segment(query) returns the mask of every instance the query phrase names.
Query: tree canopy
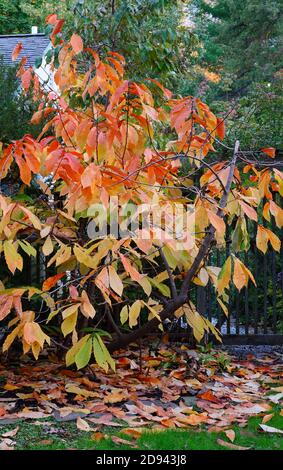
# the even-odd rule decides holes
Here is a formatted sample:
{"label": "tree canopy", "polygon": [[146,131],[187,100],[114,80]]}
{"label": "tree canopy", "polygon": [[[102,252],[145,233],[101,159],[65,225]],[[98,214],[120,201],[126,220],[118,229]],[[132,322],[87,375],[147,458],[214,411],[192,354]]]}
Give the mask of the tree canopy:
{"label": "tree canopy", "polygon": [[[127,345],[156,328],[162,328],[164,320],[185,316],[197,341],[201,340],[206,332],[211,332],[220,340],[219,332],[212,323],[198,312],[189,295],[191,285],[213,284],[216,298],[223,311],[227,315],[228,290],[233,283],[239,291],[250,282],[256,283],[253,274],[237,255],[249,247],[249,227],[254,223],[257,228],[256,247],[265,254],[269,243],[274,250],[280,251],[280,240],[271,228],[262,222],[263,218],[282,228],[282,210],[276,202],[275,195],[282,194],[282,173],[273,163],[275,149],[268,146],[253,151],[257,158],[253,162],[250,150],[242,149],[237,139],[225,160],[213,157],[214,148],[225,138],[225,120],[216,116],[203,101],[194,96],[178,97],[155,79],[139,82],[127,79],[124,57],[115,51],[100,55],[85,45],[80,35],[74,32],[68,41],[61,36],[63,22],[55,13],[46,18],[51,30],[51,40],[56,52],[51,62],[58,91],[41,86],[36,73],[21,62],[19,72],[24,92],[32,89],[39,106],[32,119],[37,125],[44,119],[40,134],[35,138],[28,134],[3,147],[0,163],[0,174],[4,184],[11,172],[18,171],[24,195],[34,183],[38,191],[27,200],[1,194],[0,248],[5,260],[8,274],[1,286],[0,299],[1,320],[9,318],[9,333],[3,346],[6,351],[17,338],[22,342],[24,352],[31,351],[37,358],[45,343],[52,341],[52,327],[69,340],[66,361],[82,369],[93,355],[97,363],[106,370],[116,367],[109,352]],[[38,287],[31,285],[13,286],[13,276],[24,269],[27,257],[35,257],[38,251],[48,260],[42,285]],[[226,248],[226,224],[235,226],[231,249],[223,266],[210,266],[209,255],[216,246]],[[110,234],[95,231],[100,225],[100,216]],[[150,215],[142,226],[142,214],[149,211]],[[40,301],[40,308],[33,308],[36,299]],[[160,140],[158,134],[169,136]],[[133,204],[134,212],[128,213]],[[57,302],[58,289],[61,293]]]}

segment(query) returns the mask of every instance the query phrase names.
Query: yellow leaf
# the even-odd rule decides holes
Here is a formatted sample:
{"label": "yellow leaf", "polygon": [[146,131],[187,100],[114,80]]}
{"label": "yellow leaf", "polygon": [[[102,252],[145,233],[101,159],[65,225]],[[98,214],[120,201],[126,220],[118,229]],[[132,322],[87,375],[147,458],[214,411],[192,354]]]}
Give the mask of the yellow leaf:
{"label": "yellow leaf", "polygon": [[140,300],[138,300],[134,302],[130,308],[129,315],[129,325],[132,329],[132,327],[137,325],[138,322],[138,318],[140,314],[141,306],[142,305]]}
{"label": "yellow leaf", "polygon": [[125,304],[120,313],[120,321],[122,325],[128,320],[129,314],[129,307],[126,305]]}
{"label": "yellow leaf", "polygon": [[96,398],[101,398],[101,394],[95,392],[80,388],[79,386],[69,383],[71,384],[66,384],[65,388],[67,393],[76,394],[74,395],[79,395],[83,396],[87,398],[91,397]]}
{"label": "yellow leaf", "polygon": [[42,251],[45,256],[49,256],[53,251],[54,249],[52,241],[50,236],[49,235],[46,239],[42,248]]}
{"label": "yellow leaf", "polygon": [[62,315],[63,319],[65,319],[74,313],[78,310],[79,304],[72,304],[72,305],[68,307],[64,310],[62,311]]}
{"label": "yellow leaf", "polygon": [[15,339],[18,335],[19,333],[22,329],[22,324],[20,324],[7,336],[3,345],[3,349],[2,347],[3,352],[7,351]]}
{"label": "yellow leaf", "polygon": [[16,269],[18,269],[22,272],[23,266],[23,261],[22,256],[18,254],[16,249],[15,246],[11,240],[7,240],[3,242],[4,248],[4,253],[6,262],[8,267],[10,271],[14,274]]}
{"label": "yellow leaf", "polygon": [[252,280],[253,283],[256,287],[256,282],[254,277],[250,270],[242,263],[241,262],[241,266],[244,271],[248,277]]}
{"label": "yellow leaf", "polygon": [[229,314],[227,306],[226,306],[222,300],[218,297],[217,296],[217,301],[221,307],[226,316],[227,318]]}
{"label": "yellow leaf", "polygon": [[256,244],[257,248],[265,254],[267,250],[268,240],[269,238],[266,229],[260,225],[258,225],[257,233],[256,238]]}
{"label": "yellow leaf", "polygon": [[191,327],[193,331],[194,336],[199,343],[202,339],[204,335],[205,330],[205,326],[206,326],[201,315],[197,312],[192,303],[184,305],[184,310],[186,318],[188,323]]}
{"label": "yellow leaf", "polygon": [[64,336],[64,337],[75,329],[77,321],[78,312],[76,310],[76,312],[70,315],[65,319],[61,325],[61,329]]}
{"label": "yellow leaf", "polygon": [[217,282],[217,289],[220,294],[224,292],[225,289],[229,287],[229,283],[231,278],[231,267],[232,269],[231,257],[229,256],[225,262],[219,274]]}
{"label": "yellow leaf", "polygon": [[272,231],[268,230],[268,232],[269,240],[274,250],[276,250],[278,253],[280,250],[281,244],[280,240]]}
{"label": "yellow leaf", "polygon": [[147,277],[145,277],[147,276],[143,277],[137,281],[143,289],[147,296],[150,296],[152,289],[152,287]]}
{"label": "yellow leaf", "polygon": [[41,230],[41,223],[37,216],[32,212],[26,208],[22,206],[21,205],[21,210],[26,214],[34,227],[35,228],[38,230]]}
{"label": "yellow leaf", "polygon": [[113,266],[109,266],[108,268],[109,278],[109,284],[112,290],[118,294],[120,296],[122,295],[123,291],[123,284],[119,276]]}

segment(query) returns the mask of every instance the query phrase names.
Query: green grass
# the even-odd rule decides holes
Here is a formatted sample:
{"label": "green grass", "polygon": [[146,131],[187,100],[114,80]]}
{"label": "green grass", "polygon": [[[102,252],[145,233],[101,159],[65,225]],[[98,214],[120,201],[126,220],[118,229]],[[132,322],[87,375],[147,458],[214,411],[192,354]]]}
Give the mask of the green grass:
{"label": "green grass", "polygon": [[[24,450],[47,450],[70,449],[77,449],[118,450],[131,449],[131,446],[115,444],[109,437],[98,442],[91,438],[93,433],[79,431],[76,426],[75,422],[59,423],[48,419],[50,426],[35,425],[31,422],[21,422],[18,424],[9,425],[0,427],[0,433],[13,429],[19,424],[19,430],[14,439],[16,443],[15,449]],[[223,450],[227,449],[217,443],[218,438],[229,441],[223,432],[217,433],[210,433],[205,430],[192,429],[180,430],[171,429],[161,432],[151,432],[145,431],[136,442],[139,450]],[[259,450],[283,450],[283,435],[267,433],[259,430],[259,425],[263,417],[250,418],[247,426],[243,428],[235,426],[233,428],[236,434],[234,444]],[[266,424],[283,430],[283,417],[279,415],[279,407],[274,408],[275,416]],[[132,440],[127,436],[122,434],[120,428],[114,428],[104,427],[101,431],[107,436],[115,435],[125,439]]]}

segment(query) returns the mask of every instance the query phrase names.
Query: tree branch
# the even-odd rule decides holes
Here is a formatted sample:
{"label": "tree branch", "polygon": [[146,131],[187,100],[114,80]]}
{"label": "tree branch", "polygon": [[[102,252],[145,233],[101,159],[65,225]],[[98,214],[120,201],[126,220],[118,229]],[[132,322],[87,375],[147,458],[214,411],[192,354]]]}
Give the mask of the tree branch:
{"label": "tree branch", "polygon": [[[170,300],[159,315],[161,322],[172,316],[176,310],[184,305],[187,300],[188,291],[191,281],[195,276],[203,260],[207,255],[211,247],[215,234],[215,228],[210,224],[209,232],[204,239],[197,255],[183,282],[179,295],[174,299]],[[156,329],[160,323],[159,319],[153,318],[141,327],[128,334],[123,335],[117,339],[113,340],[108,346],[109,351],[111,352],[124,347]],[[239,148],[239,141],[236,141],[232,160],[230,165],[230,169],[225,189],[219,204],[219,208],[217,212],[218,216],[223,217],[223,210],[226,206],[229,193],[233,179]]]}
{"label": "tree branch", "polygon": [[172,271],[170,267],[163,251],[162,247],[160,247],[159,250],[162,260],[164,264],[169,277],[170,288],[172,297],[175,299],[177,298],[177,291],[173,275]]}

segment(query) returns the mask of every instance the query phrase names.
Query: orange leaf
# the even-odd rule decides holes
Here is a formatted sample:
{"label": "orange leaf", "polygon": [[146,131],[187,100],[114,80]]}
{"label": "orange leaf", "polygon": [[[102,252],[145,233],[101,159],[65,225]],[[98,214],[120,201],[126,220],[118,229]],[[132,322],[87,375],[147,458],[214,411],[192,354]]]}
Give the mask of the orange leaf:
{"label": "orange leaf", "polygon": [[18,56],[22,50],[23,48],[23,46],[21,42],[19,42],[15,47],[12,52],[12,61],[15,61],[18,57]]}
{"label": "orange leaf", "polygon": [[215,403],[219,403],[219,399],[210,391],[212,390],[208,390],[204,392],[203,393],[198,395],[198,398]]}
{"label": "orange leaf", "polygon": [[262,152],[269,156],[271,158],[275,158],[276,149],[272,147],[268,147],[270,148],[262,148],[261,151]]}
{"label": "orange leaf", "polygon": [[46,23],[54,26],[56,23],[58,19],[57,14],[53,14],[55,13],[48,15],[46,18]]}
{"label": "orange leaf", "polygon": [[65,272],[58,274],[54,276],[50,277],[43,282],[42,289],[44,291],[48,291],[54,286],[55,286],[59,279],[60,280],[65,274]]}
{"label": "orange leaf", "polygon": [[268,414],[264,416],[262,420],[262,424],[264,424],[271,420],[273,418],[274,414],[275,413],[270,413],[272,414]]}
{"label": "orange leaf", "polygon": [[122,432],[122,433],[134,438],[134,439],[138,439],[141,436],[142,432],[143,431],[131,428],[126,428],[120,431]]}
{"label": "orange leaf", "polygon": [[176,421],[180,422],[181,423],[190,425],[195,426],[200,424],[201,423],[206,422],[208,418],[202,414],[200,415],[195,414],[191,414],[191,415],[184,417],[177,416]]}
{"label": "orange leaf", "polygon": [[82,52],[83,50],[83,43],[82,39],[79,35],[75,34],[73,34],[71,38],[70,43],[76,55]]}
{"label": "orange leaf", "polygon": [[106,436],[101,432],[96,432],[91,435],[91,439],[96,441],[98,442],[102,440],[103,438],[104,440]]}
{"label": "orange leaf", "polygon": [[207,214],[210,222],[216,230],[220,235],[224,236],[226,228],[225,223],[222,218],[213,212],[209,210],[207,210]]}
{"label": "orange leaf", "polygon": [[225,121],[223,119],[217,118],[217,125],[216,132],[218,136],[221,140],[223,140],[225,136]]}
{"label": "orange leaf", "polygon": [[239,201],[239,203],[241,206],[244,212],[248,217],[250,219],[256,221],[258,220],[257,214],[254,208],[253,208],[249,205],[243,201]]}

